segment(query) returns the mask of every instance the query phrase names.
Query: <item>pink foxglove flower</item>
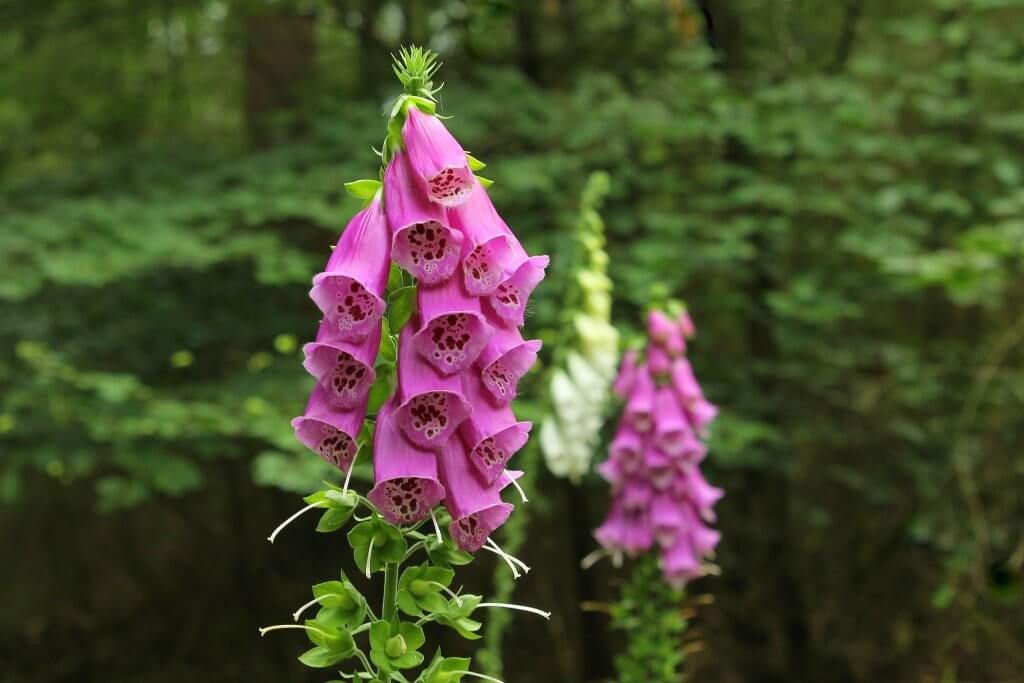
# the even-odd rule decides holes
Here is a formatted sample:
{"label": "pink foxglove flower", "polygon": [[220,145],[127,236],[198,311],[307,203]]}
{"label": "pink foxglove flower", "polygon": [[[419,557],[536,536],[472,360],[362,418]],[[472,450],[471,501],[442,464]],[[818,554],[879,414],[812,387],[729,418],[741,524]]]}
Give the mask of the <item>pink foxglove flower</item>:
{"label": "pink foxglove flower", "polygon": [[331,402],[342,409],[349,409],[359,405],[365,405],[365,400],[375,380],[374,362],[379,349],[381,330],[380,324],[376,325],[374,330],[359,343],[351,343],[333,339],[334,327],[326,320],[321,324],[316,341],[305,345],[303,351],[305,356],[304,367],[324,387]]}
{"label": "pink foxglove flower", "polygon": [[461,205],[449,209],[447,214],[450,225],[461,232],[463,239],[462,270],[467,292],[474,296],[484,296],[492,294],[507,277],[515,255],[511,241],[511,231],[495,210],[485,189],[476,182],[476,187]]}
{"label": "pink foxglove flower", "polygon": [[409,166],[422,193],[432,201],[445,206],[456,206],[466,200],[474,188],[475,180],[469,168],[466,152],[437,117],[420,111],[416,106],[410,106],[402,132],[403,142],[409,158]]}
{"label": "pink foxglove flower", "polygon": [[696,335],[696,328],[687,310],[683,310],[679,315],[677,320],[680,331],[686,339],[693,339]]}
{"label": "pink foxglove flower", "polygon": [[386,213],[392,236],[392,256],[397,264],[408,271],[424,285],[434,285],[450,278],[458,268],[463,240],[462,233],[449,227],[443,208],[428,200],[414,183],[405,153],[398,153],[390,162],[384,174],[384,192]]}
{"label": "pink foxglove flower", "polygon": [[385,404],[378,413],[374,438],[374,474],[376,484],[367,497],[388,521],[395,524],[412,524],[429,516],[431,509],[445,498],[445,490],[439,480],[436,453],[416,446],[404,437],[396,419],[393,400]]}
{"label": "pink foxglove flower", "polygon": [[545,278],[545,270],[549,262],[548,256],[535,256],[521,259],[514,265],[511,275],[499,284],[495,292],[487,298],[495,314],[507,325],[523,326],[529,298],[533,290]]}
{"label": "pink foxglove flower", "polygon": [[400,402],[394,414],[394,419],[407,438],[413,443],[423,448],[438,450],[445,447],[460,425],[474,409],[464,397],[461,378],[457,375],[443,375],[414,349],[414,323],[411,319],[400,334],[398,349],[398,398]]}
{"label": "pink foxglove flower", "polygon": [[714,507],[724,493],[707,483],[698,467],[708,451],[701,439],[705,437],[718,409],[706,400],[686,356],[685,331],[678,321],[654,310],[647,317],[648,343],[642,362],[635,351],[625,353],[614,389],[625,401],[620,426],[610,446],[608,459],[598,470],[611,485],[612,499],[606,520],[594,533],[606,552],[634,554],[658,546],[664,577],[678,587],[705,573],[704,559],[710,557],[721,536],[705,524],[715,521]]}
{"label": "pink foxglove flower", "polygon": [[470,461],[486,484],[491,484],[503,473],[510,458],[526,444],[533,423],[517,421],[512,409],[506,405],[496,406],[484,386],[483,381],[472,372],[463,376],[463,389],[474,410],[461,425],[459,431]]}
{"label": "pink foxglove flower", "polygon": [[518,329],[499,326],[494,329],[494,334],[479,356],[478,363],[481,368],[482,381],[494,400],[500,404],[506,404],[516,397],[518,382],[527,371],[534,365],[541,347],[540,340],[524,340]]}
{"label": "pink foxglove flower", "polygon": [[379,199],[375,199],[352,219],[342,234],[323,272],[315,276],[310,296],[323,313],[336,337],[341,340],[358,342],[379,328],[381,316],[385,308],[384,294],[390,267],[390,233]]}
{"label": "pink foxglove flower", "polygon": [[298,440],[325,460],[345,472],[349,470],[358,450],[357,439],[364,422],[365,404],[348,410],[342,410],[333,406],[325,389],[318,384],[312,392],[305,413],[291,422]]}
{"label": "pink foxglove flower", "polygon": [[502,501],[500,490],[509,483],[500,478],[491,484],[483,483],[476,468],[470,463],[460,439],[452,438],[448,446],[442,450],[439,457],[441,480],[446,489],[445,506],[452,518],[449,530],[459,548],[468,552],[475,552],[483,546],[492,532],[507,520],[513,509],[512,505]]}
{"label": "pink foxglove flower", "polygon": [[457,278],[450,278],[447,282],[432,288],[419,287],[418,300],[423,326],[412,339],[412,343],[418,352],[443,375],[451,375],[468,369],[478,358],[493,334],[494,329],[486,320],[481,311],[479,299],[466,294],[461,283]]}

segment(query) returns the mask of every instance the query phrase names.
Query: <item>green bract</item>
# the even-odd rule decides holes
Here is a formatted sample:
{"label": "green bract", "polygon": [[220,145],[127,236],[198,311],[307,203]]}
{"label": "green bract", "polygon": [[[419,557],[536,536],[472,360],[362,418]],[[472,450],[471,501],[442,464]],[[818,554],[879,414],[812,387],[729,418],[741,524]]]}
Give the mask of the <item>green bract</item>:
{"label": "green bract", "polygon": [[470,664],[470,658],[443,658],[439,650],[431,663],[416,680],[416,683],[458,683],[467,672]]}
{"label": "green bract", "polygon": [[370,626],[371,659],[377,666],[386,671],[411,668],[420,665],[424,660],[424,656],[418,651],[425,641],[422,628],[409,622],[396,623],[383,621],[377,621]]}
{"label": "green bract", "polygon": [[311,590],[321,606],[317,616],[317,621],[336,627],[354,627],[362,624],[366,617],[367,609],[365,598],[358,592],[352,583],[344,579],[340,581],[329,581],[314,585]]}
{"label": "green bract", "polygon": [[459,601],[452,599],[447,602],[445,611],[437,613],[436,621],[455,630],[462,637],[469,640],[474,640],[481,637],[476,633],[482,627],[482,623],[468,617],[482,601],[482,596],[474,595],[461,595]]}
{"label": "green bract", "polygon": [[348,540],[354,552],[356,564],[363,570],[370,573],[382,570],[387,562],[400,562],[407,549],[407,543],[401,530],[389,524],[379,515],[375,514],[372,518],[356,525],[348,534]]}
{"label": "green bract", "polygon": [[454,570],[440,567],[432,567],[425,564],[420,566],[407,568],[402,575],[399,583],[398,606],[401,611],[411,616],[421,616],[424,612],[431,613],[443,612],[447,610],[447,602],[440,594],[443,589],[449,586],[454,577]]}

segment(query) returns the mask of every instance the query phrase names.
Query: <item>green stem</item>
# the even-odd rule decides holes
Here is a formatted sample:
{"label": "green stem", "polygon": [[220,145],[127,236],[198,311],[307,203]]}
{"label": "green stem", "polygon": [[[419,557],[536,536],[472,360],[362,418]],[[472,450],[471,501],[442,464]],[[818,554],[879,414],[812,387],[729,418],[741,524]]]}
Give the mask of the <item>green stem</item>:
{"label": "green stem", "polygon": [[[382,608],[382,619],[390,623],[394,623],[397,617],[397,601],[399,574],[399,564],[395,562],[389,562],[385,564],[384,577],[384,592]],[[383,683],[390,683],[392,678],[390,673],[382,669],[378,671],[377,680]]]}

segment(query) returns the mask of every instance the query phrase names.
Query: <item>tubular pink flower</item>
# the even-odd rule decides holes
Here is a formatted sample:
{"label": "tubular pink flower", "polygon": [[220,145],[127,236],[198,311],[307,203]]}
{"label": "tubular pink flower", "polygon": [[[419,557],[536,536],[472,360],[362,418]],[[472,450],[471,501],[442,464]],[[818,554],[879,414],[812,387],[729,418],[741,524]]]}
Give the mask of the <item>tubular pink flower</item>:
{"label": "tubular pink flower", "polygon": [[693,406],[697,402],[703,399],[703,394],[694,374],[690,362],[685,358],[679,358],[672,362],[671,375],[672,384],[680,400],[681,404],[685,407]]}
{"label": "tubular pink flower", "polygon": [[321,323],[315,342],[306,344],[303,348],[305,358],[303,366],[324,387],[331,402],[339,408],[348,409],[363,404],[375,380],[374,365],[379,348],[381,329],[379,324],[358,344],[341,341],[334,339],[334,327],[326,320]]}
{"label": "tubular pink flower", "polygon": [[638,354],[636,350],[631,349],[626,351],[623,355],[618,374],[612,387],[613,392],[621,398],[625,399],[631,391],[636,375]]}
{"label": "tubular pink flower", "polygon": [[443,209],[426,199],[421,190],[413,182],[406,155],[400,152],[392,160],[385,171],[384,180],[385,209],[392,236],[392,257],[397,264],[411,273],[424,285],[433,285],[450,279],[459,263],[463,239],[462,233],[449,227]]}
{"label": "tubular pink flower", "polygon": [[682,531],[686,529],[690,521],[686,514],[687,506],[682,506],[670,495],[666,493],[657,493],[651,500],[651,524],[656,541],[664,548],[668,548],[672,546]]}
{"label": "tubular pink flower", "polygon": [[617,494],[621,489],[624,484],[625,478],[625,474],[621,461],[615,458],[608,458],[597,466],[596,469],[601,476],[611,485],[613,494]]}
{"label": "tubular pink flower", "polygon": [[377,417],[374,441],[374,467],[375,485],[367,497],[388,521],[394,524],[411,524],[426,518],[433,507],[445,498],[445,490],[438,480],[436,455],[430,451],[419,448],[403,437],[396,418],[393,398],[381,408]]}
{"label": "tubular pink flower", "polygon": [[696,328],[687,310],[683,310],[678,316],[677,321],[680,330],[686,339],[693,339],[696,335]]}
{"label": "tubular pink flower", "polygon": [[681,358],[685,355],[687,346],[683,333],[677,328],[672,330],[665,345],[665,348],[670,358],[675,359]]}
{"label": "tubular pink flower", "polygon": [[386,308],[384,297],[389,271],[391,250],[389,230],[380,201],[376,200],[356,215],[349,223],[339,239],[324,271],[314,277],[310,296],[330,323],[332,330],[339,340],[358,342],[373,332]]}
{"label": "tubular pink flower", "polygon": [[512,266],[515,255],[511,231],[498,214],[484,188],[476,187],[461,205],[449,209],[447,213],[449,224],[463,234],[462,267],[466,291],[473,296],[485,296],[493,293],[508,276],[507,270]]}
{"label": "tubular pink flower", "polygon": [[678,475],[677,469],[674,465],[673,459],[654,446],[650,445],[644,453],[644,462],[643,471],[654,488],[660,491],[670,488]]}
{"label": "tubular pink flower", "polygon": [[663,346],[667,343],[670,336],[677,326],[670,318],[660,311],[656,310],[652,310],[648,313],[647,320],[647,330],[650,341],[656,345]]}
{"label": "tubular pink flower", "polygon": [[481,374],[483,383],[495,401],[503,405],[508,403],[516,397],[518,381],[535,363],[542,344],[539,340],[524,341],[518,329],[498,326],[494,330],[494,334],[479,356],[478,363],[482,370]]}
{"label": "tubular pink flower", "polygon": [[609,447],[610,458],[619,464],[623,472],[630,473],[636,472],[642,467],[644,451],[642,438],[630,425],[627,421],[623,420],[620,424],[614,438]]}
{"label": "tubular pink flower", "polygon": [[654,422],[654,442],[658,448],[666,454],[673,457],[679,457],[683,455],[685,449],[692,446],[688,437],[692,435],[690,425],[674,391],[668,386],[658,388],[655,393]]}
{"label": "tubular pink flower", "polygon": [[494,530],[503,525],[513,510],[513,505],[501,501],[500,490],[510,482],[501,477],[489,485],[483,484],[478,477],[475,468],[470,463],[461,441],[457,438],[452,438],[447,446],[440,451],[439,458],[441,481],[446,490],[445,505],[453,520],[449,526],[449,530],[458,547],[467,552],[475,552],[481,548]]}
{"label": "tubular pink flower", "polygon": [[637,368],[635,379],[630,396],[625,406],[624,419],[637,433],[644,434],[648,433],[653,429],[654,389],[654,383],[645,365]]}
{"label": "tubular pink flower", "polygon": [[403,143],[409,158],[409,163],[419,187],[432,201],[447,206],[454,206],[464,202],[474,189],[475,180],[468,164],[466,153],[440,120],[434,116],[423,112],[414,106],[409,106],[402,132]]}
{"label": "tubular pink flower", "polygon": [[721,538],[721,533],[704,525],[692,507],[688,505],[683,508],[684,522],[691,546],[696,554],[701,557],[705,557],[713,553]]}
{"label": "tubular pink flower", "polygon": [[642,479],[633,478],[626,481],[621,494],[621,499],[624,510],[633,512],[648,510],[651,502],[651,497],[653,493],[651,485]]}
{"label": "tubular pink flower", "polygon": [[654,344],[649,344],[647,348],[647,367],[652,376],[659,380],[669,377],[671,365],[671,361],[667,350],[662,346]]}
{"label": "tubular pink flower", "polygon": [[681,495],[691,502],[697,511],[704,520],[710,523],[715,521],[716,516],[713,510],[714,505],[723,497],[724,493],[722,489],[710,485],[703,476],[698,468],[694,467],[687,470],[685,474],[677,477],[674,481],[674,489],[677,495]]}
{"label": "tubular pink flower", "polygon": [[695,432],[705,438],[708,433],[708,428],[718,414],[718,408],[702,398],[687,408],[686,414]]}
{"label": "tubular pink flower", "polygon": [[298,440],[325,460],[346,472],[350,469],[358,448],[356,439],[363,425],[366,403],[349,410],[340,410],[332,406],[326,390],[318,384],[314,388],[303,415],[292,420],[292,425]]}
{"label": "tubular pink flower", "polygon": [[487,298],[493,311],[506,325],[523,326],[529,298],[533,290],[545,278],[545,270],[549,263],[549,256],[543,255],[526,258],[515,265],[511,275],[497,286],[496,291]]}
{"label": "tubular pink flower", "polygon": [[700,561],[694,552],[689,539],[686,535],[680,535],[675,544],[670,548],[664,551],[661,556],[662,569],[668,582],[676,588],[683,588],[689,581],[701,577],[701,570]]}
{"label": "tubular pink flower", "polygon": [[411,340],[414,348],[444,376],[461,372],[474,363],[493,335],[494,330],[481,313],[479,300],[466,294],[457,278],[451,278],[446,282],[434,288],[419,287],[418,292],[419,309],[424,325]]}
{"label": "tubular pink flower", "polygon": [[411,318],[400,334],[398,353],[398,396],[400,403],[394,413],[394,419],[410,441],[423,448],[438,450],[446,446],[460,425],[473,409],[465,398],[460,377],[456,375],[442,376],[414,348],[415,321]]}
{"label": "tubular pink flower", "polygon": [[620,499],[614,499],[612,503],[609,513],[602,525],[595,530],[594,535],[597,541],[608,550],[615,552],[623,552],[634,554],[650,548],[653,543],[653,533],[650,526],[648,512],[644,510],[627,510]]}
{"label": "tubular pink flower", "polygon": [[469,460],[487,484],[491,484],[502,474],[509,459],[526,444],[533,423],[517,421],[513,411],[507,406],[495,407],[480,378],[472,371],[463,376],[463,392],[473,407],[472,412],[459,428],[459,434],[467,451]]}

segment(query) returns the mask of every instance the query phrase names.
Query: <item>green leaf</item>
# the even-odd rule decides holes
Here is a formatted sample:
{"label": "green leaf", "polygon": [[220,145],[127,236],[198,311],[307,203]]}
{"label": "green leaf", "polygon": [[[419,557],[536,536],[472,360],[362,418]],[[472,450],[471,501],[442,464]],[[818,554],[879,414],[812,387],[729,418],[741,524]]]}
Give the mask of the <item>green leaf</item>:
{"label": "green leaf", "polygon": [[316,531],[322,533],[328,533],[336,531],[346,524],[354,513],[354,508],[350,508],[331,507],[322,515],[316,527]]}
{"label": "green leaf", "polygon": [[451,540],[446,538],[443,542],[438,542],[435,537],[430,537],[426,542],[426,549],[432,565],[449,569],[452,566],[461,566],[469,564],[473,561],[473,556],[457,548]]}
{"label": "green leaf", "polygon": [[399,289],[405,286],[405,273],[401,267],[394,263],[392,263],[389,271],[389,275],[387,283],[387,290],[394,291]]}
{"label": "green leaf", "polygon": [[382,321],[382,324],[385,328],[382,333],[379,347],[378,356],[376,360],[375,367],[379,367],[383,365],[394,365],[397,361],[397,343],[395,337],[388,332],[388,325],[386,321]]}
{"label": "green leaf", "polygon": [[476,176],[478,181],[484,189],[490,188],[494,183],[494,181],[484,177],[480,176]]}
{"label": "green leaf", "polygon": [[346,191],[352,196],[359,199],[367,200],[372,199],[377,192],[381,187],[381,181],[374,179],[363,179],[350,182],[344,184]]}
{"label": "green leaf", "polygon": [[481,170],[486,167],[486,164],[473,156],[467,153],[466,155],[469,167],[471,171],[475,172]]}
{"label": "green leaf", "polygon": [[416,296],[417,288],[414,284],[400,288],[391,292],[388,299],[388,306],[387,315],[389,328],[396,333],[402,329],[416,310]]}
{"label": "green leaf", "polygon": [[378,514],[369,520],[357,524],[348,534],[348,540],[353,550],[355,562],[360,571],[365,571],[368,557],[370,564],[370,573],[381,571],[387,562],[400,562],[407,549],[407,543],[401,530],[387,523]]}
{"label": "green leaf", "polygon": [[376,379],[370,391],[367,410],[368,414],[375,414],[380,408],[390,397],[393,393],[395,388],[395,374],[393,366],[382,366],[378,372]]}

